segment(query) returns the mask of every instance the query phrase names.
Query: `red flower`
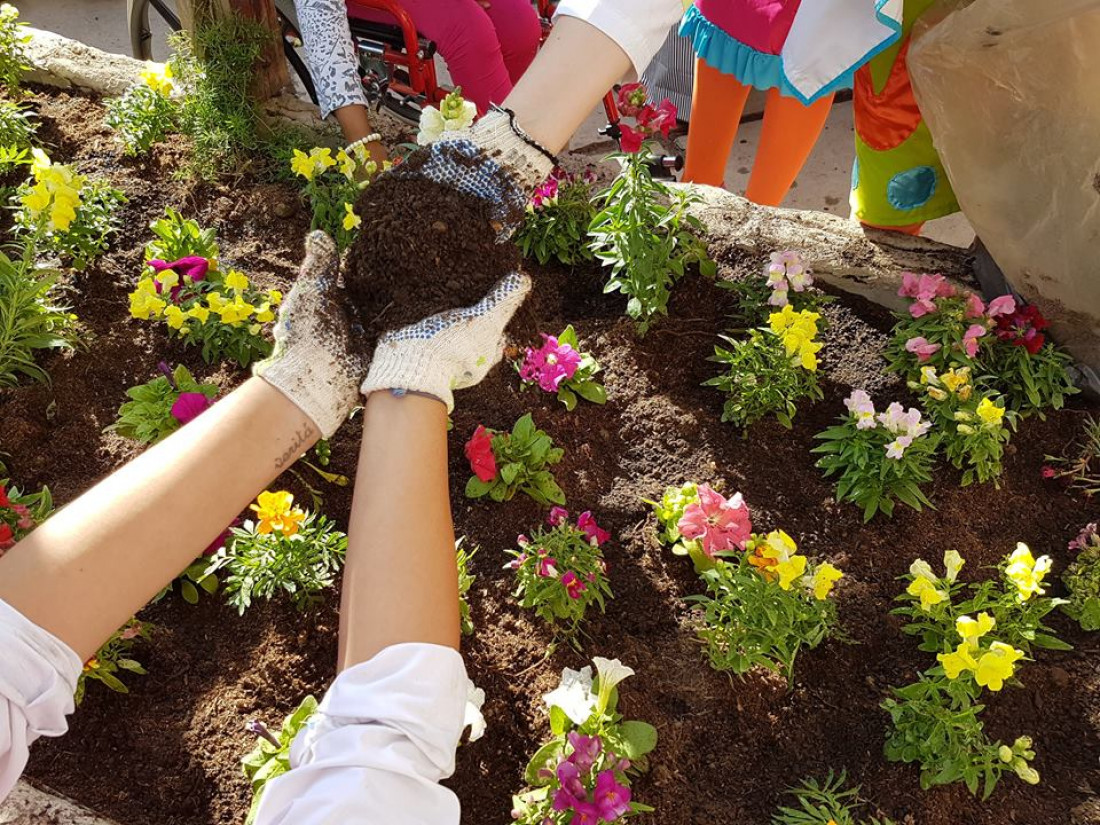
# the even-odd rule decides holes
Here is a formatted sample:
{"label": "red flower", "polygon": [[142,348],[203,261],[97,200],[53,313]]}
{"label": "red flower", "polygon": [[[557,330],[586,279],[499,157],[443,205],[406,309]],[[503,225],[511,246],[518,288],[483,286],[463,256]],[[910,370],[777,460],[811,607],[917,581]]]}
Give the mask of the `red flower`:
{"label": "red flower", "polygon": [[659,132],[667,138],[670,130],[676,124],[677,108],[670,100],[666,98],[656,107],[648,105],[637,116],[638,125],[650,132]]}
{"label": "red flower", "polygon": [[465,446],[465,454],[470,463],[471,470],[479,480],[486,482],[494,480],[497,475],[497,466],[492,447],[492,434],[483,425],[479,425]]}
{"label": "red flower", "polygon": [[0,507],[5,508],[10,507],[11,503],[6,491],[5,485],[0,485]]}
{"label": "red flower", "polygon": [[621,113],[630,117],[636,117],[645,105],[648,98],[648,92],[645,86],[639,82],[635,82],[621,85],[619,89],[617,102]]}
{"label": "red flower", "polygon": [[5,549],[11,545],[14,534],[12,529],[7,523],[0,522],[0,549]]}
{"label": "red flower", "polygon": [[999,339],[1027,349],[1028,353],[1033,355],[1038,353],[1045,343],[1045,337],[1041,331],[1046,329],[1050,325],[1038,308],[1032,305],[1028,305],[1019,308],[1013,314],[998,316],[997,321],[997,329],[996,333]]}
{"label": "red flower", "polygon": [[1041,469],[1041,474],[1042,478],[1047,479],[1052,479],[1056,476],[1056,472],[1054,468],[1048,465],[1044,465]]}
{"label": "red flower", "polygon": [[646,136],[644,132],[639,130],[637,131],[627,125],[623,124],[620,126],[622,134],[620,140],[620,147],[624,152],[633,154],[639,152]]}

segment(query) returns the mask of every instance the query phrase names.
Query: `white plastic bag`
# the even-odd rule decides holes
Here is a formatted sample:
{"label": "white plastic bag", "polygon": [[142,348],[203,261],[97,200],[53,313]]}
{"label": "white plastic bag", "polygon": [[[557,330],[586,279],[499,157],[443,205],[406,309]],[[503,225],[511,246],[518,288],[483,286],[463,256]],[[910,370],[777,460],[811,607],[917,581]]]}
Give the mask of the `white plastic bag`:
{"label": "white plastic bag", "polygon": [[1015,290],[1040,308],[1052,323],[1053,336],[1084,364],[1100,371],[1100,0],[942,0],[916,23],[908,64],[916,96],[965,215]]}

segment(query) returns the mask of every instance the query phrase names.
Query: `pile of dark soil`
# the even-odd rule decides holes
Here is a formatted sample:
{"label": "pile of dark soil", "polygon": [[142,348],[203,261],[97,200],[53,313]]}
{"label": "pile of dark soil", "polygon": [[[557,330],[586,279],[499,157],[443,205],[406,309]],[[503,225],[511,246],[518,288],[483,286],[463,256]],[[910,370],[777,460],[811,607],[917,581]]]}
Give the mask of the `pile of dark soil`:
{"label": "pile of dark soil", "polygon": [[[361,194],[354,210],[363,219],[359,237],[348,255],[344,281],[352,304],[367,335],[368,348],[379,334],[440,312],[476,303],[500,278],[519,268],[519,252],[513,243],[499,240],[501,220],[492,213],[487,202],[416,175],[428,157],[426,150],[420,150],[389,174],[382,176]],[[436,151],[449,152],[457,165],[470,163],[456,151],[445,147]]]}
{"label": "pile of dark soil", "polygon": [[[556,686],[561,667],[581,667],[596,655],[620,658],[638,673],[621,686],[623,713],[655,724],[661,737],[649,772],[636,783],[635,797],[657,808],[641,821],[661,825],[765,825],[787,789],[804,777],[846,768],[873,807],[902,825],[1056,825],[1100,822],[1100,678],[1097,640],[1058,614],[1051,622],[1076,651],[1040,653],[1019,672],[1024,686],[988,696],[987,727],[994,739],[1033,735],[1043,784],[1033,787],[1008,778],[986,804],[957,787],[921,791],[916,767],[886,764],[882,752],[887,720],[879,705],[892,686],[907,683],[931,663],[889,614],[902,575],[917,555],[935,563],[946,549],[958,549],[967,560],[964,577],[981,578],[1018,540],[1054,557],[1058,575],[1070,559],[1064,544],[1096,513],[1039,476],[1044,453],[1061,451],[1083,418],[1082,408],[1023,422],[1011,445],[1001,486],[958,487],[959,474],[942,467],[929,493],[938,509],[863,524],[857,508],[836,505],[810,454],[814,434],[836,420],[850,386],[865,386],[880,398],[903,397],[903,388],[884,374],[880,354],[891,319],[879,308],[844,296],[826,310],[831,323],[822,357],[826,399],[800,410],[792,432],[765,421],[744,435],[720,421],[722,396],[699,385],[715,373],[707,358],[731,308],[727,294],[694,275],[676,288],[668,319],[639,341],[616,296],[603,296],[598,272],[537,270],[535,292],[513,322],[516,344],[527,346],[573,322],[583,345],[603,363],[609,403],[568,412],[550,395],[522,390],[506,365],[478,387],[458,394],[451,443],[451,488],[458,533],[481,548],[471,567],[478,577],[470,595],[476,633],[463,644],[470,675],[487,693],[488,732],[480,742],[460,747],[453,787],[463,804],[463,824],[505,823],[527,759],[549,731],[541,695]],[[138,653],[150,673],[133,679],[126,697],[92,685],[65,738],[37,743],[28,774],[126,825],[238,825],[250,796],[237,760],[254,744],[243,724],[254,716],[276,725],[309,692],[321,694],[335,673],[336,593],[319,608],[300,614],[283,602],[254,607],[241,619],[216,596],[194,607],[173,596],[142,614],[158,626],[154,642]],[[232,367],[210,367],[168,342],[163,330],[128,319],[126,294],[136,278],[147,224],[168,203],[218,230],[224,257],[268,285],[285,287],[300,256],[308,217],[273,218],[272,202],[293,204],[293,191],[244,178],[222,188],[171,181],[174,146],[144,165],[121,159],[101,126],[102,109],[96,102],[57,93],[41,99],[46,136],[85,171],[108,175],[132,197],[118,249],[73,281],[72,302],[87,328],[87,349],[46,360],[53,386],[26,386],[0,393],[0,447],[21,484],[49,484],[64,503],[138,450],[101,430],[112,422],[125,388],[152,376],[157,360],[183,361],[202,379],[232,388],[244,375]],[[701,591],[689,563],[659,547],[643,500],[687,478],[745,494],[758,530],[782,527],[810,554],[829,558],[847,573],[838,590],[839,617],[852,642],[832,641],[800,657],[792,686],[761,672],[736,680],[710,671],[693,636],[685,596]],[[545,515],[525,497],[499,504],[463,498],[469,470],[460,448],[478,424],[504,429],[528,411],[566,452],[555,472],[573,511],[592,509],[615,538],[606,548],[615,599],[588,624],[581,655],[563,644],[548,656],[548,628],[515,605],[504,549]],[[360,431],[354,421],[333,440],[332,469],[353,473]],[[351,491],[325,487],[324,512],[346,525]],[[757,268],[763,263],[721,252],[722,271]],[[308,501],[302,485],[289,473],[278,482]]]}

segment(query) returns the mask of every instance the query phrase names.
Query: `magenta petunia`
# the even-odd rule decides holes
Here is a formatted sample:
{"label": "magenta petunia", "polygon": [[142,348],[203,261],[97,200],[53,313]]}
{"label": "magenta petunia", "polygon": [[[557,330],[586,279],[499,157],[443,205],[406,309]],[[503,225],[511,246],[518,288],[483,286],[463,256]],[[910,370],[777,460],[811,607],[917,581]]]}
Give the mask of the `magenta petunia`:
{"label": "magenta petunia", "polygon": [[576,374],[581,362],[581,355],[568,344],[560,343],[556,337],[543,334],[543,345],[538,348],[528,348],[519,371],[522,380],[537,384],[540,388],[547,392],[557,392],[563,382],[569,380]]}
{"label": "magenta petunia", "polygon": [[182,425],[188,423],[210,407],[213,403],[205,394],[196,392],[185,392],[180,394],[171,407],[170,414]]}
{"label": "magenta petunia", "polygon": [[705,484],[698,488],[699,502],[688,505],[677,526],[681,534],[689,540],[699,540],[706,555],[713,557],[716,553],[738,549],[743,549],[751,534],[751,521],[749,511],[739,492],[727,499]]}

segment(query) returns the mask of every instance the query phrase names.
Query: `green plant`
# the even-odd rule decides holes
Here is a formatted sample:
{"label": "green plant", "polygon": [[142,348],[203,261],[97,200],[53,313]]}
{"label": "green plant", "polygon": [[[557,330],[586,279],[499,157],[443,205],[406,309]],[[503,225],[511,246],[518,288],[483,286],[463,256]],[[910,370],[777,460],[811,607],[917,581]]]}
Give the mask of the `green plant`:
{"label": "green plant", "polygon": [[252,825],[258,812],[260,802],[267,783],[290,770],[290,748],[296,736],[317,711],[318,702],[311,694],[289,715],[284,719],[277,736],[271,733],[267,727],[257,720],[249,721],[247,729],[258,736],[256,746],[242,760],[244,773],[250,784],[253,799],[244,825]]}
{"label": "green plant", "polygon": [[156,259],[167,261],[175,261],[192,256],[206,259],[211,269],[217,269],[219,253],[215,230],[202,228],[195,220],[186,218],[170,207],[166,207],[165,216],[151,223],[149,227],[156,238],[145,245],[144,261]]}
{"label": "green plant", "polygon": [[347,546],[347,536],[334,528],[326,517],[294,508],[292,495],[286,492],[264,492],[251,507],[257,513],[258,521],[246,520],[240,527],[232,527],[226,544],[212,556],[208,572],[215,573],[225,570],[224,587],[228,603],[243,614],[256,598],[270,599],[280,591],[287,593],[299,609],[317,602],[321,591],[332,586],[343,561]]}
{"label": "green plant", "polygon": [[45,382],[50,377],[34,360],[38,350],[72,348],[75,336],[74,325],[75,317],[64,307],[53,302],[53,295],[60,274],[57,270],[35,267],[35,246],[28,242],[22,249],[22,257],[14,261],[0,250],[0,387],[12,386],[22,377]]}
{"label": "green plant", "polygon": [[469,573],[469,564],[479,551],[477,547],[469,551],[464,547],[465,539],[460,537],[456,542],[456,562],[458,573],[458,585],[461,631],[462,635],[472,635],[475,629],[467,596],[476,578],[475,574]]}
{"label": "green plant", "polygon": [[474,474],[465,487],[466,497],[473,498],[489,497],[495,501],[508,501],[521,491],[542,505],[565,504],[565,496],[548,467],[560,462],[564,454],[563,449],[554,447],[550,436],[535,427],[532,416],[528,413],[517,420],[510,433],[488,429],[479,425],[464,449]]}
{"label": "green plant", "polygon": [[528,204],[525,219],[514,238],[525,258],[533,258],[543,265],[555,260],[566,266],[573,266],[593,259],[594,255],[588,244],[588,229],[595,215],[592,190],[595,177],[589,170],[582,176],[573,175],[560,169],[555,169],[548,180],[537,189]]}
{"label": "green plant", "polygon": [[891,517],[897,499],[918,511],[932,505],[919,486],[930,481],[934,457],[939,441],[938,433],[929,433],[932,424],[923,420],[918,410],[912,407],[906,412],[898,402],[892,403],[885,412],[876,414],[871,398],[863,390],[856,390],[844,401],[849,411],[840,424],[814,436],[824,442],[811,451],[824,456],[815,463],[827,477],[838,475],[836,497],[838,501],[851,501],[863,509],[864,520],[868,521],[880,511]]}
{"label": "green plant", "polygon": [[520,549],[507,551],[514,559],[507,565],[516,575],[515,595],[521,607],[535,610],[536,614],[566,637],[574,637],[589,607],[595,605],[604,613],[606,600],[612,597],[601,546],[611,536],[599,527],[590,511],[582,513],[575,524],[570,521],[568,512],[560,507],[553,507],[550,513],[547,526],[540,525],[529,537],[520,535],[517,540]]}
{"label": "green plant", "polygon": [[705,646],[709,662],[714,669],[741,675],[758,666],[780,673],[791,682],[798,653],[803,649],[814,649],[833,633],[836,625],[836,606],[829,594],[842,573],[829,562],[811,566],[805,556],[798,555],[796,543],[784,531],[774,531],[766,536],[754,535],[748,544],[748,552],[728,561],[721,559],[700,574],[710,594],[687,597],[701,608],[702,614],[696,633]]}
{"label": "green plant", "polygon": [[623,169],[600,200],[600,208],[589,227],[590,249],[611,274],[604,290],[608,293],[618,291],[628,298],[626,314],[636,321],[639,333],[644,334],[659,315],[668,315],[667,307],[672,287],[691,265],[698,265],[702,274],[713,278],[717,267],[707,254],[706,244],[694,234],[702,231],[702,225],[687,209],[700,198],[688,190],[675,190],[653,179],[645,159],[638,154],[616,155]]}
{"label": "green plant", "polygon": [[258,105],[250,91],[256,62],[272,36],[268,29],[257,23],[235,15],[212,21],[199,21],[191,33],[180,33],[169,37],[169,43],[175,55],[170,64],[181,89],[179,105],[179,128],[191,139],[194,148],[189,171],[207,178],[248,164],[256,151],[263,148],[259,134],[260,116]]}
{"label": "green plant", "polygon": [[523,382],[523,388],[537,386],[546,392],[554,392],[569,412],[576,408],[579,398],[601,405],[606,403],[606,389],[594,377],[602,368],[591,353],[581,352],[576,332],[572,325],[568,325],[558,337],[543,334],[543,345],[538,348],[527,347],[523,360],[517,360],[514,364]]}
{"label": "green plant", "polygon": [[825,780],[821,783],[812,778],[804,780],[800,786],[790,789],[789,793],[795,797],[798,807],[781,806],[772,819],[772,825],[894,825],[890,819],[879,820],[873,817],[867,820],[857,819],[855,812],[861,805],[858,786],[846,788],[847,775],[844,770],[838,775],[830,770]]}
{"label": "green plant", "polygon": [[199,602],[201,590],[212,595],[217,592],[219,581],[218,577],[210,569],[210,561],[205,557],[201,557],[191,564],[172,582],[167,585],[152,599],[153,604],[158,602],[174,589],[176,582],[180,587],[180,596],[189,604],[195,605]]}
{"label": "green plant", "polygon": [[1042,332],[1049,325],[1035,306],[1023,306],[1011,314],[998,317],[995,341],[984,364],[989,375],[988,384],[1006,397],[1009,407],[1024,416],[1035,412],[1042,418],[1046,409],[1062,409],[1066,398],[1079,392],[1070,377],[1068,369],[1074,362],[1068,355],[1055,347]]}
{"label": "green plant", "polygon": [[138,639],[148,640],[150,625],[134,618],[117,631],[108,639],[92,658],[85,663],[78,679],[74,698],[77,705],[82,704],[88,681],[98,681],[113,691],[120,693],[129,693],[129,689],[118,677],[121,671],[143,675],[148,672],[130,655]]}
{"label": "green plant", "polygon": [[712,361],[725,365],[725,373],[704,382],[704,386],[714,387],[728,395],[723,406],[722,421],[731,422],[740,427],[746,427],[772,414],[788,430],[797,411],[796,402],[804,398],[819,400],[822,396],[816,374],[816,362],[813,369],[806,368],[788,353],[781,338],[770,329],[750,330],[748,339],[737,340],[721,335],[730,345],[729,349],[716,346]]}
{"label": "green plant", "polygon": [[109,428],[122,436],[148,444],[157,443],[179,428],[185,420],[190,420],[177,405],[183,395],[199,395],[211,402],[220,390],[216,384],[201,384],[195,381],[185,366],[179,365],[172,371],[168,371],[166,365],[161,365],[164,373],[143,384],[128,389],[125,394],[131,399],[121,405],[118,412],[118,420]]}
{"label": "green plant", "polygon": [[737,304],[736,318],[746,327],[753,327],[765,324],[772,313],[789,304],[796,312],[810,311],[816,314],[821,307],[836,300],[814,287],[814,280],[810,269],[806,266],[797,252],[790,250],[772,252],[763,270],[763,277],[751,275],[735,280],[724,278],[718,281],[719,287],[733,293]]}
{"label": "green plant", "polygon": [[570,825],[581,822],[605,823],[654,810],[633,800],[630,788],[633,778],[648,767],[648,755],[657,745],[657,731],[651,724],[636,720],[624,720],[618,712],[618,684],[635,672],[618,661],[595,657],[597,675],[594,680],[591,665],[578,671],[563,668],[560,686],[542,697],[548,708],[552,738],[536,751],[525,770],[525,783],[531,788],[513,796],[513,819],[521,825]]}
{"label": "green plant", "polygon": [[29,68],[25,45],[31,37],[23,32],[25,24],[18,20],[18,10],[7,2],[0,5],[0,88],[11,97],[18,98],[21,94],[19,84],[25,71]]}
{"label": "green plant", "polygon": [[0,99],[0,133],[3,145],[11,149],[30,149],[38,127],[34,113],[13,101]]}
{"label": "green plant", "polygon": [[1062,580],[1068,590],[1069,598],[1062,606],[1062,610],[1081,625],[1082,629],[1088,631],[1100,630],[1100,537],[1096,523],[1090,523],[1083,528],[1077,537],[1069,543],[1069,549],[1077,552],[1077,556],[1063,574]]}
{"label": "green plant", "polygon": [[[18,487],[11,486],[8,479],[0,479],[0,556],[25,537],[51,514],[53,510],[52,496],[48,487],[44,487],[37,493],[22,492]],[[5,472],[5,468],[0,464],[0,473]]]}
{"label": "green plant", "polygon": [[126,154],[131,155],[147,154],[154,144],[162,141],[175,130],[178,115],[177,106],[170,96],[173,87],[171,69],[167,65],[163,72],[148,70],[142,74],[142,82],[131,87],[121,96],[107,101],[105,124],[115,130]]}
{"label": "green plant", "polygon": [[377,164],[369,158],[365,148],[361,145],[349,154],[341,148],[333,157],[332,150],[326,147],[314,147],[308,154],[295,148],[290,165],[294,173],[305,180],[303,189],[309,201],[312,215],[311,229],[321,229],[332,237],[341,251],[350,247],[358,235],[362,217],[353,212],[356,200],[371,178],[378,170]]}

